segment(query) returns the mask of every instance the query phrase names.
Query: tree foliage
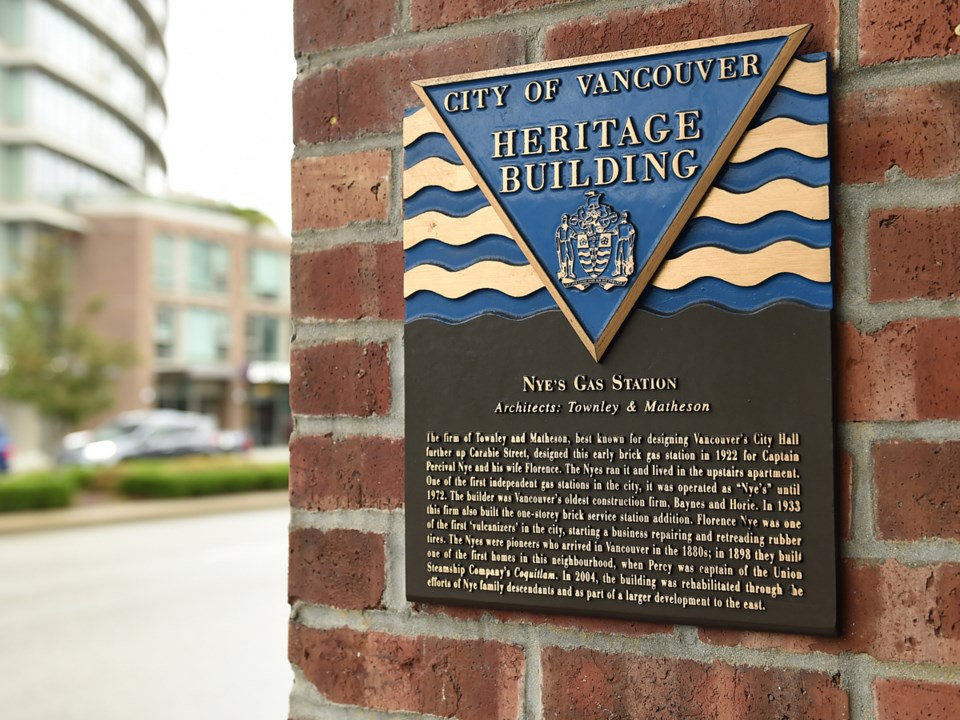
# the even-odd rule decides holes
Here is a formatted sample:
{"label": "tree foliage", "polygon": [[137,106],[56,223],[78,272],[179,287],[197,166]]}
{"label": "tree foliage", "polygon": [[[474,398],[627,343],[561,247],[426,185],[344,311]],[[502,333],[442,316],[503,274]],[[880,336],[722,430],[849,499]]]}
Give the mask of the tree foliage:
{"label": "tree foliage", "polygon": [[4,359],[5,371],[0,373],[0,396],[33,406],[40,415],[68,427],[110,408],[115,399],[114,384],[120,370],[134,363],[135,355],[131,346],[102,338],[91,328],[91,323],[102,307],[102,302],[92,301],[79,308],[72,308],[64,254],[61,244],[52,239],[43,239],[36,244],[34,253],[21,276],[7,283],[0,301],[0,345]]}

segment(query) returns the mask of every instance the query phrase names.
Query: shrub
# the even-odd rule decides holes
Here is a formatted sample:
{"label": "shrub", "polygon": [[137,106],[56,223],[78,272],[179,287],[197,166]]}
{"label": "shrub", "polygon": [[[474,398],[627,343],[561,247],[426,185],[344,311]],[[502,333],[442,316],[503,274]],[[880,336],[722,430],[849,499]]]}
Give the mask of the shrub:
{"label": "shrub", "polygon": [[34,472],[29,474],[15,475],[0,481],[0,512],[5,512],[66,507],[72,503],[74,493],[77,488],[78,478],[62,472]]}
{"label": "shrub", "polygon": [[132,463],[121,470],[117,486],[121,493],[133,497],[165,498],[199,496],[286,488],[288,480],[288,465],[218,465],[210,466],[176,463]]}

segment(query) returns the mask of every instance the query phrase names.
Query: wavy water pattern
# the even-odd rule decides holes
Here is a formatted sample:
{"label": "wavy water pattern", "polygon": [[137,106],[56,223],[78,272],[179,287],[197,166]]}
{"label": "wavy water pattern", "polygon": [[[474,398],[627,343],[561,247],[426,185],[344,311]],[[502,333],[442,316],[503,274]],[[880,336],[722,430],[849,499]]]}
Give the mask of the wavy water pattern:
{"label": "wavy water pattern", "polygon": [[462,164],[461,160],[452,146],[442,133],[431,133],[422,136],[404,149],[404,168],[408,169],[429,158],[438,157],[452,164]]}
{"label": "wavy water pattern", "polygon": [[743,193],[750,192],[773,180],[784,178],[795,180],[809,186],[820,186],[830,184],[830,163],[828,158],[811,158],[783,149],[775,149],[745,163],[726,165],[714,183],[714,186],[733,193]]}
{"label": "wavy water pattern", "polygon": [[829,112],[827,104],[823,102],[822,96],[801,93],[779,86],[771,95],[760,112],[750,126],[757,126],[777,117],[789,118],[808,125],[825,124],[829,119]]}
{"label": "wavy water pattern", "polygon": [[[662,267],[637,302],[636,310],[669,316],[696,304],[710,304],[731,312],[750,313],[776,303],[792,302],[823,310],[833,307],[830,281],[829,161],[827,150],[826,54],[792,62],[700,206],[669,252]],[[404,238],[408,321],[431,318],[457,324],[486,313],[519,320],[547,311],[559,311],[549,292],[478,187],[468,179],[469,174],[430,114],[419,109],[404,122]]]}
{"label": "wavy water pattern", "polygon": [[411,219],[426,212],[442,210],[449,217],[462,218],[470,215],[489,204],[479,187],[460,192],[453,192],[437,186],[430,186],[419,191],[412,197],[405,200],[404,205],[406,217]]}
{"label": "wavy water pattern", "polygon": [[829,221],[816,221],[785,212],[774,212],[749,225],[733,225],[710,218],[698,218],[690,223],[672,247],[666,258],[672,258],[699,247],[717,246],[736,252],[752,252],[778,241],[792,239],[814,248],[830,247],[831,241],[831,226]]}
{"label": "wavy water pattern", "polygon": [[459,299],[451,300],[431,292],[419,292],[406,300],[407,322],[423,318],[431,318],[455,324],[465,322],[481,315],[494,315],[514,319],[524,319],[548,311],[559,311],[555,302],[546,289],[542,288],[531,295],[521,298],[514,298],[492,290],[482,290]]}
{"label": "wavy water pattern", "polygon": [[776,276],[757,286],[749,287],[740,287],[715,278],[703,278],[676,291],[663,290],[649,285],[638,301],[636,309],[663,315],[673,314],[695,304],[710,304],[730,311],[748,313],[757,311],[776,303],[788,301],[796,302],[815,309],[826,310],[832,308],[832,285],[828,283],[818,283],[793,275],[786,274]]}
{"label": "wavy water pattern", "polygon": [[527,260],[517,243],[511,238],[497,235],[486,235],[462,247],[452,247],[435,240],[428,240],[405,251],[405,268],[408,270],[423,264],[433,264],[451,270],[461,270],[477,262],[488,260],[497,260],[506,264],[519,265],[527,264]]}

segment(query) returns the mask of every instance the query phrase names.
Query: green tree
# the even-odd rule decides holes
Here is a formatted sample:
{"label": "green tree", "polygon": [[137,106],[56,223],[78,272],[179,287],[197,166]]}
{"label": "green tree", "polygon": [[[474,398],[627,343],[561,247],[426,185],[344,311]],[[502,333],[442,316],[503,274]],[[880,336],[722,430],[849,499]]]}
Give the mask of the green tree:
{"label": "green tree", "polygon": [[114,384],[119,371],[135,363],[135,354],[131,346],[102,338],[91,328],[91,323],[102,307],[102,301],[94,300],[79,308],[72,307],[63,245],[51,237],[38,242],[20,277],[7,282],[0,304],[0,351],[4,357],[4,369],[0,374],[0,396],[33,406],[40,415],[52,423],[53,439],[59,437],[61,431],[110,408],[115,399]]}

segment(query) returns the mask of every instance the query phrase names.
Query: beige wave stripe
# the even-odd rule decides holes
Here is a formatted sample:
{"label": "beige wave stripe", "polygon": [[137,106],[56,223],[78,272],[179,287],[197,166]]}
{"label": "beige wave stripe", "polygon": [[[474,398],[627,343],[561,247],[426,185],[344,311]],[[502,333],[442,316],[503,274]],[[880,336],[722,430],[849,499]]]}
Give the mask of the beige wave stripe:
{"label": "beige wave stripe", "polygon": [[826,59],[810,62],[794,59],[787,67],[777,86],[788,88],[804,94],[825,94],[827,90],[827,84]]}
{"label": "beige wave stripe", "polygon": [[775,275],[787,272],[798,275],[815,282],[829,282],[831,277],[829,248],[811,248],[794,240],[784,240],[748,254],[737,253],[717,247],[703,247],[692,250],[675,259],[665,262],[650,283],[663,290],[676,290],[701,277],[714,277],[742,287],[754,286]]}
{"label": "beige wave stripe", "polygon": [[[829,219],[829,195],[827,186],[809,187],[791,179],[777,179],[749,193],[731,193],[718,188],[711,188],[693,217],[708,217],[732,224],[747,224],[776,211],[787,211],[816,221]],[[486,206],[465,217],[457,218],[435,211],[428,211],[403,222],[404,248],[409,249],[428,239],[434,239],[452,246],[463,246],[487,234],[511,236],[503,222],[491,206]]]}
{"label": "beige wave stripe", "polygon": [[436,211],[427,211],[403,222],[403,247],[409,249],[428,239],[435,239],[447,245],[456,246],[466,245],[485,235],[494,234],[511,237],[510,233],[494,209],[488,205],[463,218],[452,217]]}
{"label": "beige wave stripe", "polygon": [[404,147],[408,146],[424,135],[431,133],[438,133],[442,132],[440,128],[433,117],[425,107],[424,107],[404,118],[403,125],[403,143]]}
{"label": "beige wave stripe", "polygon": [[[697,248],[663,264],[650,283],[656,287],[666,290],[676,290],[699,278],[714,277],[741,287],[755,286],[776,275],[784,273],[795,274],[815,282],[829,282],[831,277],[829,248],[811,248],[793,240],[784,240],[752,253],[744,254],[714,247]],[[498,261],[489,260],[480,262],[459,271],[451,271],[436,265],[422,265],[406,272],[404,278],[404,296],[409,297],[419,291],[429,290],[453,300],[483,289],[495,290],[514,297],[524,297],[544,286],[530,265],[514,266]]]}
{"label": "beige wave stripe", "polygon": [[745,193],[731,193],[716,187],[710,189],[694,215],[695,218],[708,217],[732,224],[747,224],[776,211],[788,211],[812,220],[829,220],[829,186],[810,187],[791,179],[777,179],[761,186],[755,190]]}
{"label": "beige wave stripe", "polygon": [[462,270],[451,271],[437,265],[420,265],[406,272],[404,276],[404,296],[408,297],[421,290],[429,290],[450,299],[456,299],[481,289],[492,289],[514,297],[523,297],[543,288],[543,282],[530,265],[513,266],[499,261],[487,260],[478,262]]}
{"label": "beige wave stripe", "polygon": [[812,158],[821,158],[827,156],[828,146],[827,124],[809,125],[790,118],[779,117],[771,120],[745,133],[728,161],[732,163],[742,163],[774,149],[788,149]]}
{"label": "beige wave stripe", "polygon": [[449,191],[456,192],[467,190],[478,186],[465,166],[453,164],[439,157],[429,157],[403,172],[403,199],[408,199],[424,188],[430,186],[440,186]]}

